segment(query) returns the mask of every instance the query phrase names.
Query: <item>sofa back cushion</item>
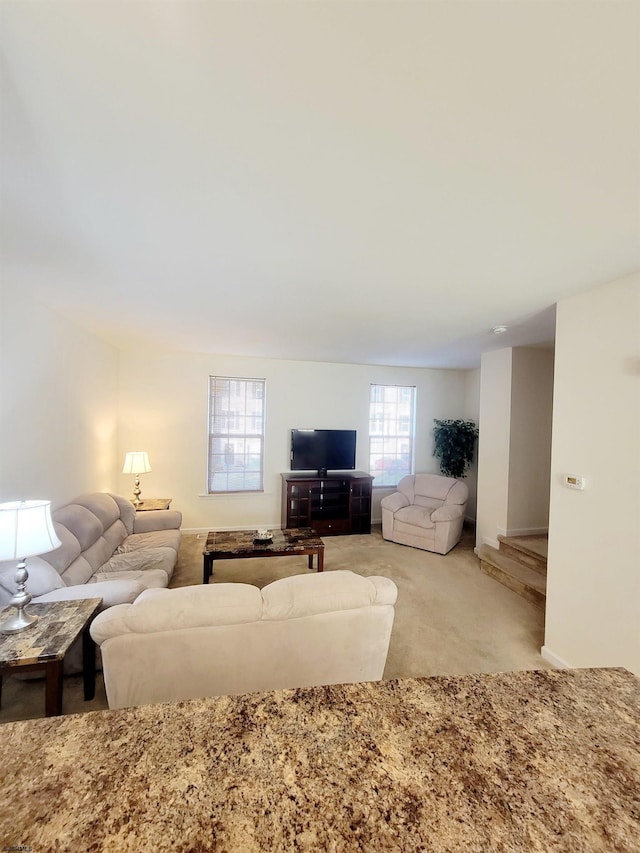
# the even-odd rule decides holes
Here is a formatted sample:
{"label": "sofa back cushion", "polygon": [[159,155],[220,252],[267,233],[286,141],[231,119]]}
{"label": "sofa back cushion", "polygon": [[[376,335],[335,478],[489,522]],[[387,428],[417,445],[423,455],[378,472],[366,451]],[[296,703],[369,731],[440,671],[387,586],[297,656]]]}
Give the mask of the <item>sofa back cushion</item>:
{"label": "sofa back cushion", "polygon": [[59,548],[44,555],[44,559],[57,570],[67,586],[87,583],[95,573],[110,557],[127,536],[126,528],[120,517],[120,505],[109,494],[99,493],[80,496],[73,502],[53,511],[52,516],[56,532],[62,544]]}
{"label": "sofa back cushion", "polygon": [[[27,558],[26,563],[28,574],[27,588],[31,595],[35,598],[61,588],[65,586],[64,582],[54,567],[40,557],[34,556]],[[17,560],[0,563],[0,607],[7,606],[16,590],[16,584],[15,579]]]}
{"label": "sofa back cushion", "polygon": [[375,603],[377,591],[375,586],[366,578],[347,571],[338,570],[326,573],[318,573],[314,575],[298,575],[277,580],[264,587],[262,591],[262,618],[268,620],[282,620],[365,607]]}
{"label": "sofa back cushion", "polygon": [[132,633],[139,634],[172,631],[184,628],[194,628],[248,623],[260,620],[262,608],[262,600],[259,589],[251,585],[239,583],[225,583],[221,584],[193,586],[174,589],[150,589],[141,594],[130,607],[114,608],[101,616],[99,621],[93,627],[92,634],[99,643],[109,636]]}

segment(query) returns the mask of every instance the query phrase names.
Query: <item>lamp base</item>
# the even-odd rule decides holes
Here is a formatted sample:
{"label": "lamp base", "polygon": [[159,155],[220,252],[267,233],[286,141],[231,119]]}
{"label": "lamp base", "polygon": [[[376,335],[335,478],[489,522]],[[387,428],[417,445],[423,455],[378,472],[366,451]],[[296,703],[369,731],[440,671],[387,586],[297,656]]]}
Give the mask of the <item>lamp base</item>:
{"label": "lamp base", "polygon": [[26,613],[25,608],[28,605],[32,598],[31,594],[25,589],[28,576],[25,558],[17,564],[15,579],[17,590],[8,604],[17,608],[17,612],[6,620],[0,625],[0,633],[9,634],[17,633],[33,626],[38,620],[38,616]]}
{"label": "lamp base", "polygon": [[136,508],[140,506],[143,502],[140,498],[141,493],[139,476],[136,475],[133,492],[134,498],[133,496],[132,503]]}
{"label": "lamp base", "polygon": [[17,613],[5,620],[0,626],[0,633],[7,634],[12,634],[20,632],[31,627],[36,624],[38,620],[38,616],[26,613],[23,608],[19,608]]}

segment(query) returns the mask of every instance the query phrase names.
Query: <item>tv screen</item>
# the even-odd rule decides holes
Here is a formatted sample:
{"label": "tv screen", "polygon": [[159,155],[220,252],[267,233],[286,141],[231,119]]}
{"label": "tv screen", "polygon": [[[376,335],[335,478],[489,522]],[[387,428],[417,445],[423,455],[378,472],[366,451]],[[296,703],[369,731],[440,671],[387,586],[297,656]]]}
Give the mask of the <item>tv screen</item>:
{"label": "tv screen", "polygon": [[355,470],[356,446],[356,430],[315,430],[293,429],[291,433],[291,454],[290,458],[291,470],[315,470],[320,474],[330,470]]}

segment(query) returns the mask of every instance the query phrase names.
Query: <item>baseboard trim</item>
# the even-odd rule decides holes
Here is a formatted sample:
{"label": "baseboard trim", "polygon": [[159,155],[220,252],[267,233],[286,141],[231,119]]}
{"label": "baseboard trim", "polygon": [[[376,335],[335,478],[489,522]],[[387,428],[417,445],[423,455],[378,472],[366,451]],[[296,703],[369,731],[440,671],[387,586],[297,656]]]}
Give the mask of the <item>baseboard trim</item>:
{"label": "baseboard trim", "polygon": [[207,533],[213,531],[223,530],[238,531],[245,531],[260,527],[266,527],[271,530],[276,529],[281,529],[280,523],[272,525],[261,524],[236,526],[218,527],[214,526],[190,528],[181,528],[182,533],[189,534],[198,534]]}
{"label": "baseboard trim", "polygon": [[541,657],[557,669],[573,669],[572,665],[568,663],[553,652],[545,645],[541,649]]}
{"label": "baseboard trim", "polygon": [[492,537],[482,536],[482,544],[492,547],[497,550],[499,549],[500,543],[498,539],[490,538]]}

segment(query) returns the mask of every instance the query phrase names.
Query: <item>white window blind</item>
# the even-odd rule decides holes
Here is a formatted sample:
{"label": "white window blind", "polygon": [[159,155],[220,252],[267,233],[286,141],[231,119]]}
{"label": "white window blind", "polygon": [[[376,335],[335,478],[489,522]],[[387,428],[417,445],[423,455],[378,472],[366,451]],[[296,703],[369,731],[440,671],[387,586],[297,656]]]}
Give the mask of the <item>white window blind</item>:
{"label": "white window blind", "polygon": [[265,424],[265,380],[210,376],[209,392],[208,493],[242,492],[247,491],[263,491],[264,436]]}
{"label": "white window blind", "polygon": [[411,473],[413,469],[415,426],[415,404],[416,388],[411,386],[383,385],[371,384],[370,391],[369,433],[369,473],[375,477],[374,486],[395,486],[401,477]]}

